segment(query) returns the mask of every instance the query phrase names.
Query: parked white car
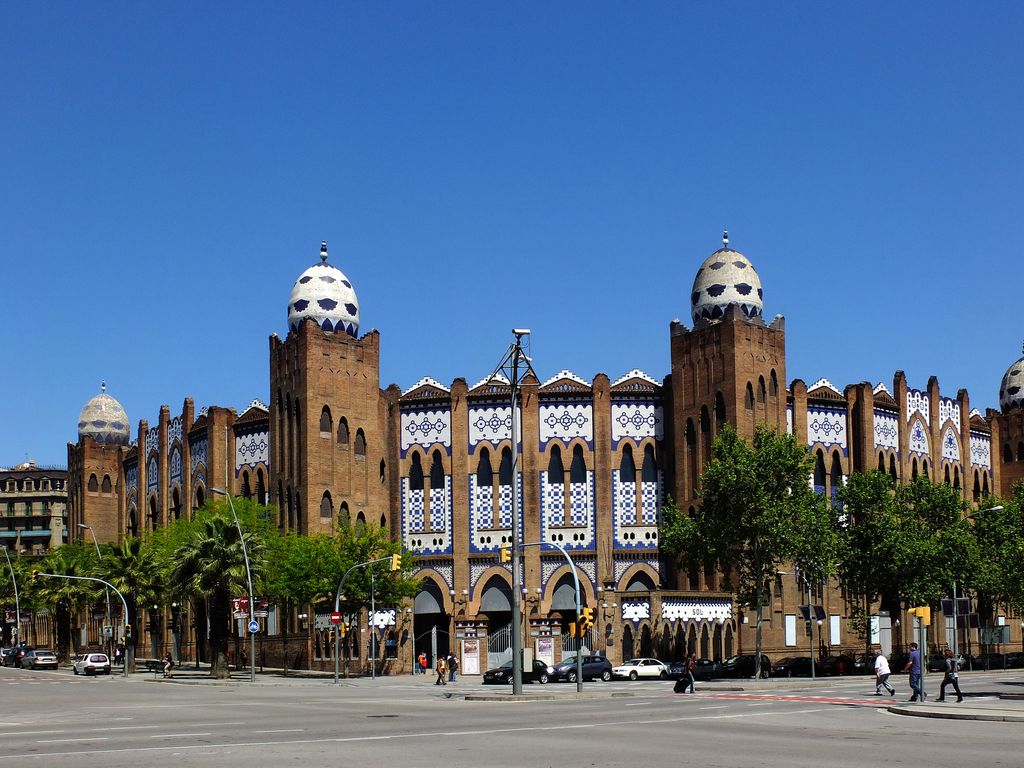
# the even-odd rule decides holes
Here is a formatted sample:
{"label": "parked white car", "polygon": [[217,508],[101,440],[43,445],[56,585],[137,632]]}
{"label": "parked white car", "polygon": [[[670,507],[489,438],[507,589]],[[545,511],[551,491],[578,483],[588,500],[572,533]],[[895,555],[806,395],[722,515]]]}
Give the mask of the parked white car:
{"label": "parked white car", "polygon": [[613,668],[612,673],[614,677],[635,680],[639,678],[652,678],[667,679],[669,675],[669,667],[661,661],[651,658],[638,658],[625,661],[620,665]]}
{"label": "parked white car", "polygon": [[73,670],[75,675],[82,674],[88,675],[99,674],[111,675],[111,667],[109,658],[106,654],[100,653],[87,653],[77,656],[73,662]]}

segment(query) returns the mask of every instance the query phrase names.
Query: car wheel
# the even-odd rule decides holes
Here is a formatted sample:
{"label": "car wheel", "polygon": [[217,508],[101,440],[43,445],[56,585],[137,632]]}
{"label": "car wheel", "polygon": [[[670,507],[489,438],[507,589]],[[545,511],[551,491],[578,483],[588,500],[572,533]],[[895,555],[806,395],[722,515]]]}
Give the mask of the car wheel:
{"label": "car wheel", "polygon": [[73,667],[73,673],[76,677],[79,674],[78,669]]}
{"label": "car wheel", "polygon": [[577,676],[575,671],[574,671],[567,673],[567,678],[568,682],[573,683],[577,682]]}
{"label": "car wheel", "polygon": [[638,677],[638,675],[636,671],[631,671],[629,674],[629,679],[632,681],[636,681]]}
{"label": "car wheel", "polygon": [[601,680],[605,682],[609,682],[612,677],[611,673],[608,669],[601,672]]}
{"label": "car wheel", "polygon": [[668,676],[665,670],[661,670],[659,677],[661,680],[666,680]]}
{"label": "car wheel", "polygon": [[549,678],[547,674],[548,673],[543,673],[539,676],[538,680],[540,684],[546,684],[549,682]]}

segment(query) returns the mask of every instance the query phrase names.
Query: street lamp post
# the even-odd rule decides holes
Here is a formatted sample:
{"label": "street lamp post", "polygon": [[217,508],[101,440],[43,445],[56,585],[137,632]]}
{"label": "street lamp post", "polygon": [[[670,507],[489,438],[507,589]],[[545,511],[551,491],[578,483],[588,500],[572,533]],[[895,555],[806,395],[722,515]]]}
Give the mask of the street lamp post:
{"label": "street lamp post", "polygon": [[[381,562],[390,561],[392,572],[400,569],[399,555],[391,555],[351,566],[343,575],[336,592],[334,607],[334,613],[340,613],[340,602],[345,583],[348,577],[354,570]],[[340,623],[335,623],[334,685],[339,683],[339,666],[340,632]],[[374,630],[372,623],[375,610],[374,579],[374,574],[371,570],[371,612],[370,619],[371,641],[375,640],[372,634]],[[376,660],[374,657],[370,672],[375,676],[375,668]],[[346,656],[346,678],[348,674],[348,660]]]}
{"label": "street lamp post", "polygon": [[811,668],[811,680],[816,678],[814,643],[814,626],[816,619],[813,614],[814,608],[811,602],[812,597],[810,584],[804,575],[800,572],[793,573],[777,571],[778,575],[795,575],[802,580],[806,587],[808,602],[807,606],[808,614],[809,638],[809,648]]}
{"label": "street lamp post", "polygon": [[[98,560],[102,560],[102,556],[94,529],[90,525],[83,523],[78,523],[78,528],[89,531],[92,537],[97,554]],[[104,635],[106,630],[106,626],[111,624],[110,597],[109,589],[105,587],[105,605],[106,609],[104,627]],[[112,635],[111,638],[105,638],[108,651],[110,651],[110,644],[112,641]],[[127,623],[127,616],[125,620]]]}
{"label": "street lamp post", "polygon": [[249,616],[249,622],[250,652],[249,658],[250,672],[250,682],[255,682],[255,632],[252,631],[251,626],[255,620],[254,615],[254,598],[250,565],[243,533],[233,503],[231,495],[224,489],[216,487],[211,487],[209,492],[222,495],[227,498],[240,539],[245,564],[248,588]]}
{"label": "street lamp post", "polygon": [[12,637],[12,646],[21,640],[20,633],[21,616],[19,595],[17,583],[14,571],[7,550],[7,546],[2,547],[11,575],[12,582],[14,590],[16,609],[15,636],[17,638],[16,642]]}

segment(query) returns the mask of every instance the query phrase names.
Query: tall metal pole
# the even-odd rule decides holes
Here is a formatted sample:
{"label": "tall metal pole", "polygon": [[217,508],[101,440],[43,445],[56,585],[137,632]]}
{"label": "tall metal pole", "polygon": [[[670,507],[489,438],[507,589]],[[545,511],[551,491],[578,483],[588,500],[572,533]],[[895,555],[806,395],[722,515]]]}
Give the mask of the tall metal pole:
{"label": "tall metal pole", "polygon": [[2,549],[4,553],[7,564],[11,574],[11,578],[14,589],[16,608],[16,612],[15,633],[16,641],[12,638],[12,646],[21,641],[20,630],[21,618],[19,594],[16,578],[7,550],[6,545]]}
{"label": "tall metal pole", "polygon": [[[336,592],[334,608],[335,613],[340,613],[340,601],[345,582],[350,574],[356,569],[377,563],[392,560],[392,556],[388,556],[357,564],[350,567],[343,575]],[[337,685],[339,681],[339,670],[338,649],[340,648],[339,635],[340,630],[339,625],[335,624],[335,637],[334,682]],[[371,606],[373,606],[373,572],[371,572]],[[347,675],[347,656],[346,658],[346,677]]]}
{"label": "tall metal pole", "polygon": [[375,680],[375,671],[377,658],[376,635],[375,628],[373,623],[375,614],[375,572],[371,569],[371,601],[370,614],[368,623],[371,634],[370,638],[371,644],[371,680]]}
{"label": "tall metal pole", "polygon": [[[956,581],[954,581],[952,594],[953,600],[953,607],[952,616],[953,620],[952,624],[953,632],[953,651],[954,665],[959,658],[958,649],[958,626],[957,628],[958,613],[957,590]],[[953,671],[956,671],[955,666]]]}
{"label": "tall metal pole", "polygon": [[[523,548],[534,546],[551,546],[556,548],[560,551],[567,561],[574,578],[574,586],[576,621],[578,628],[581,614],[581,594],[577,569],[568,552],[560,545],[554,542],[533,542],[522,544]],[[581,693],[583,689],[583,663],[582,659],[583,639],[581,634],[580,639],[580,646],[577,650],[576,657],[576,684],[577,692]]]}
{"label": "tall metal pole", "polygon": [[[238,531],[243,552],[247,578],[249,605],[249,626],[255,621],[254,614],[254,598],[250,566],[244,537],[237,514],[234,507],[231,495],[225,489],[214,487],[208,489],[213,493],[224,495],[227,499]],[[250,640],[250,682],[255,682],[255,633],[247,627]]]}
{"label": "tall metal pole", "polygon": [[[94,529],[90,526],[79,522],[78,527],[89,531],[93,539],[98,559],[102,561],[102,556]],[[110,600],[109,589],[105,588],[106,604],[106,608],[104,632],[106,625],[110,624],[111,611],[110,610]],[[113,638],[112,635],[107,644],[109,652],[109,645]],[[127,623],[127,616],[125,620]]]}
{"label": "tall metal pole", "polygon": [[518,471],[519,455],[517,421],[518,370],[522,336],[530,332],[516,328],[513,332],[515,339],[511,357],[512,374],[510,382],[511,393],[510,404],[512,463],[511,545],[512,555],[512,665],[513,695],[522,695],[522,648],[520,563],[519,536],[518,530],[520,515],[518,493]]}
{"label": "tall metal pole", "polygon": [[814,628],[816,621],[816,616],[813,612],[813,607],[811,603],[811,589],[809,581],[800,574],[807,588],[808,603],[809,637],[811,668],[811,680],[816,678],[815,670],[814,635]]}

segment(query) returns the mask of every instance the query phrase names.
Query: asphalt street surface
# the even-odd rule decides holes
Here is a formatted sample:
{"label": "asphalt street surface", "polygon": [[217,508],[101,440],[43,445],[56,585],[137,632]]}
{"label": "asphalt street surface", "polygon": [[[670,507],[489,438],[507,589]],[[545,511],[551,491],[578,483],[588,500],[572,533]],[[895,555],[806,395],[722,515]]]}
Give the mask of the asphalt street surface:
{"label": "asphalt street surface", "polygon": [[[673,695],[671,681],[587,683],[585,691],[626,691],[631,697],[569,700],[575,685],[523,686],[527,692],[565,692],[565,700],[524,702],[464,701],[462,694],[490,689],[472,677],[444,687],[432,685],[432,676],[366,679],[334,685],[329,679],[261,679],[255,687],[240,679],[226,685],[165,683],[148,676],[83,678],[66,671],[50,672],[0,669],[0,768],[18,766],[136,768],[163,766],[337,766],[368,765],[408,768],[451,766],[672,766],[684,764],[719,767],[926,765],[933,767],[975,765],[1014,767],[1024,766],[1024,728],[1019,724],[901,717],[886,710],[895,700],[875,696],[871,678],[833,678],[810,689],[800,680],[778,682],[765,690],[717,690],[699,686],[695,695]],[[991,697],[1015,681],[1024,682],[1024,673],[963,675],[964,691],[975,701]],[[907,698],[906,678],[897,678],[898,700]],[[937,694],[938,676],[929,676],[927,684],[933,698]]]}

